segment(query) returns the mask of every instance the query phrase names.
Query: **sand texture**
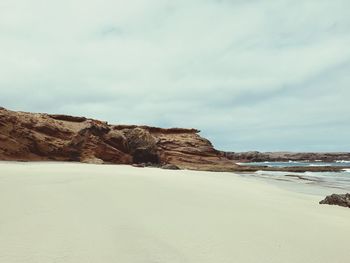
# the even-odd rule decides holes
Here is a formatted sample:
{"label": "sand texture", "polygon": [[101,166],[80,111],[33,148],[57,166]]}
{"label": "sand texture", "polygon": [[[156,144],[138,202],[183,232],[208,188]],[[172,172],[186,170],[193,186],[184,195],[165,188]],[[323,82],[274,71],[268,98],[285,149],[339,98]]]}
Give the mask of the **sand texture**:
{"label": "sand texture", "polygon": [[286,190],[270,184],[228,173],[218,173],[187,171],[172,171],[153,168],[136,168],[128,166],[52,163],[0,163],[0,263],[114,263],[158,263],[207,263],[235,262],[278,263],[288,262],[293,263],[350,263],[350,209],[318,204],[323,196],[309,195]]}

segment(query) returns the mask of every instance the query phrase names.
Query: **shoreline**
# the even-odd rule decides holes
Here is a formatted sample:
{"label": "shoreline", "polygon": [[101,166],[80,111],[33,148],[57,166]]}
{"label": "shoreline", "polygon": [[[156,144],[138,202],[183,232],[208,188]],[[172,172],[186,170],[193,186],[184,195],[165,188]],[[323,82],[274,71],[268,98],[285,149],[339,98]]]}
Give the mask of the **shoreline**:
{"label": "shoreline", "polygon": [[[300,173],[309,172],[341,172],[345,170],[350,169],[350,165],[338,166],[304,166],[282,167],[258,166],[241,165],[235,162],[236,167],[219,167],[215,168],[215,166],[211,167],[202,166],[190,166],[182,168],[180,167],[181,170],[205,171],[212,172],[230,172],[245,173],[261,171],[292,172]],[[104,165],[128,165],[132,166],[136,164],[130,164],[106,163],[97,163],[89,162],[58,160],[0,160],[0,162],[16,163],[79,163],[83,164]],[[162,168],[162,164],[152,164],[140,163],[144,167]]]}
{"label": "shoreline", "polygon": [[[318,192],[324,195],[335,193],[342,193],[349,192],[350,189],[344,187],[340,187],[324,183],[323,181],[311,180],[306,177],[308,177],[305,173],[310,171],[296,171],[276,168],[278,169],[260,169],[231,171],[219,171],[211,170],[213,171],[190,169],[181,169],[177,171],[209,172],[210,173],[225,173],[237,176],[254,179],[293,191],[300,192],[300,189],[304,189],[302,193],[309,193],[313,194]],[[155,169],[164,170],[160,167],[150,166],[137,166],[126,164],[103,163],[103,164],[86,163],[71,161],[14,161],[0,160],[0,165],[3,164],[36,165],[52,164],[53,165],[57,164],[68,165],[88,165],[95,166],[130,167],[138,169]],[[276,176],[276,177],[269,175],[262,176],[257,172],[269,172],[273,173],[277,172],[291,172],[291,174],[284,174],[281,178]],[[311,173],[316,172],[324,173],[328,171],[311,171]],[[248,166],[255,168],[265,168],[261,166]],[[276,167],[268,167],[272,168]]]}

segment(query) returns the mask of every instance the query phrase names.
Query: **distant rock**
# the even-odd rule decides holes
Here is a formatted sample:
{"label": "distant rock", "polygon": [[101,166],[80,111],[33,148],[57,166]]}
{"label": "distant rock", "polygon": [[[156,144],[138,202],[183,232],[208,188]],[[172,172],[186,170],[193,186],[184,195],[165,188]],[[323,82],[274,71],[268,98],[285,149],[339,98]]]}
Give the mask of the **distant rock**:
{"label": "distant rock", "polygon": [[320,161],[325,162],[346,161],[350,161],[350,152],[333,152],[329,153],[325,152],[298,152],[265,152],[251,151],[249,152],[221,152],[223,156],[229,159],[239,162],[262,162],[266,161],[273,162],[303,161]]}
{"label": "distant rock", "polygon": [[323,204],[336,205],[350,208],[350,194],[348,193],[346,194],[333,194],[328,196],[323,200],[318,203]]}

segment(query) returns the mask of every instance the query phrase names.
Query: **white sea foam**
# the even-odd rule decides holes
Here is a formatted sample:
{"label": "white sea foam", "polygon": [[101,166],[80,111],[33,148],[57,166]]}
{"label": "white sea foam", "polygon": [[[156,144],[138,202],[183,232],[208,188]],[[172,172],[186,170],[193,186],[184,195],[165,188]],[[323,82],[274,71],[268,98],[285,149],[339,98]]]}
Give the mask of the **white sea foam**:
{"label": "white sea foam", "polygon": [[334,162],[339,163],[350,163],[350,161],[344,160],[337,160]]}

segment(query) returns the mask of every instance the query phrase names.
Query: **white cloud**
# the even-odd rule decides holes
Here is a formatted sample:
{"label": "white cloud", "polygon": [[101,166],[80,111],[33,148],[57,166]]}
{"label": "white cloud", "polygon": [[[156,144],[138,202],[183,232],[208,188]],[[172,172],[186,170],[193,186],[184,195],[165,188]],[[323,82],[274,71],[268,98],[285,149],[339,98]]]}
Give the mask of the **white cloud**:
{"label": "white cloud", "polygon": [[[49,2],[40,0],[2,0],[0,4],[0,47],[1,51],[0,70],[0,105],[14,109],[86,115],[114,122],[138,123],[167,126],[194,126],[200,128],[220,148],[236,150],[253,149],[265,150],[284,149],[309,150],[350,150],[350,145],[345,143],[350,126],[346,121],[346,114],[350,109],[347,102],[349,96],[350,20],[348,13],[350,3],[346,0],[295,1],[291,0],[270,1],[206,0],[179,1],[143,0],[135,1],[89,0]],[[326,124],[331,122],[335,135],[330,139],[330,126]]]}

